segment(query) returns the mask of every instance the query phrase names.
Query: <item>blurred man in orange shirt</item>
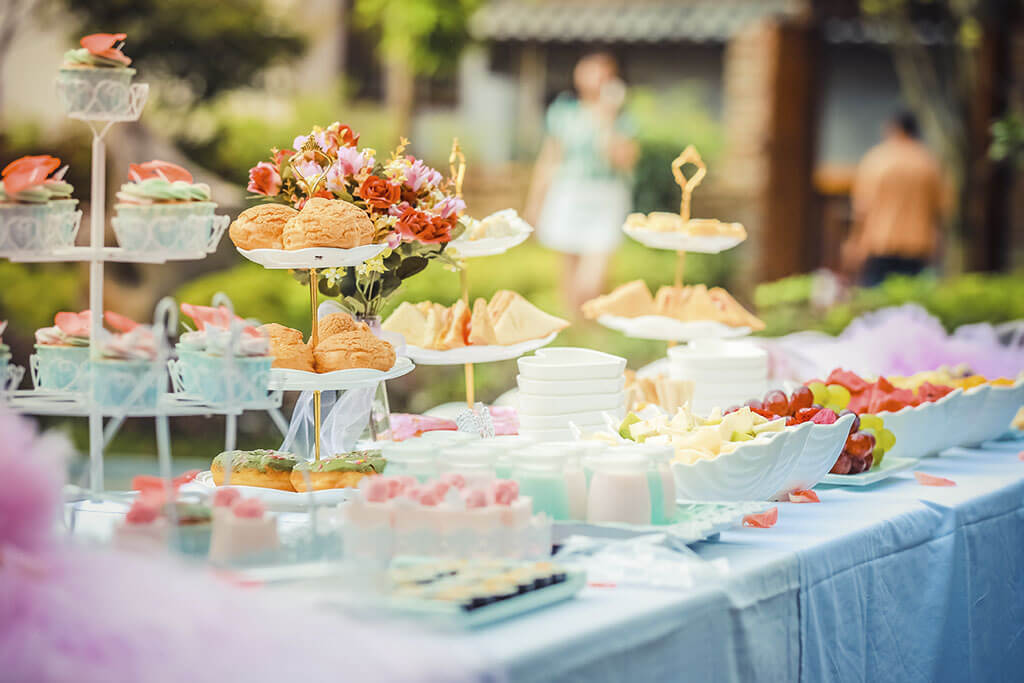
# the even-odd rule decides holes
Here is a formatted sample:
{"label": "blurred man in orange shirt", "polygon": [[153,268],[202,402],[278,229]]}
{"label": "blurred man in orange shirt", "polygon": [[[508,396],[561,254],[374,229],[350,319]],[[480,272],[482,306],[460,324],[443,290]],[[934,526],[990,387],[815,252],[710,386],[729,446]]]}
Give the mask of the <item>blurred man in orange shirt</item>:
{"label": "blurred man in orange shirt", "polygon": [[843,263],[850,272],[861,270],[861,282],[866,286],[878,285],[890,274],[915,275],[922,271],[936,255],[939,247],[940,225],[946,206],[946,194],[942,172],[938,163],[924,144],[920,141],[917,121],[911,113],[900,113],[886,125],[883,141],[868,152],[859,164],[853,185],[852,196],[855,224],[851,235],[843,246]]}

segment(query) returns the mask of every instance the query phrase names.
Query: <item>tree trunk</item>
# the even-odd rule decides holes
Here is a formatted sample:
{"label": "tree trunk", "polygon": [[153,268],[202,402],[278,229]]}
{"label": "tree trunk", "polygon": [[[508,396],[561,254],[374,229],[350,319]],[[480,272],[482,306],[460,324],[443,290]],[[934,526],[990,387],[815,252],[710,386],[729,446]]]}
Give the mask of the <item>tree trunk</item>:
{"label": "tree trunk", "polygon": [[415,90],[415,77],[410,65],[403,59],[393,58],[386,63],[386,101],[394,128],[394,132],[398,136],[411,137],[411,132]]}

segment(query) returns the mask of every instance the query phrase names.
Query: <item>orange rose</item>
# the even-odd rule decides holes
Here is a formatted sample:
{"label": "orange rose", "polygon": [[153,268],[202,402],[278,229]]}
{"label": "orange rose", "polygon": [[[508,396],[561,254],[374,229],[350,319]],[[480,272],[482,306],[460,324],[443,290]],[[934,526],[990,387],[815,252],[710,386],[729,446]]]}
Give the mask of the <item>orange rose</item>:
{"label": "orange rose", "polygon": [[275,196],[280,192],[282,180],[277,168],[268,162],[260,162],[249,171],[249,182],[247,186],[247,190],[256,194],[267,196]]}
{"label": "orange rose", "polygon": [[451,224],[448,220],[419,211],[411,207],[406,207],[403,211],[395,225],[396,232],[407,241],[415,240],[425,244],[442,243],[450,241]]}
{"label": "orange rose", "polygon": [[382,178],[375,176],[368,176],[361,184],[356,194],[366,202],[367,206],[377,209],[386,209],[400,200],[400,187]]}

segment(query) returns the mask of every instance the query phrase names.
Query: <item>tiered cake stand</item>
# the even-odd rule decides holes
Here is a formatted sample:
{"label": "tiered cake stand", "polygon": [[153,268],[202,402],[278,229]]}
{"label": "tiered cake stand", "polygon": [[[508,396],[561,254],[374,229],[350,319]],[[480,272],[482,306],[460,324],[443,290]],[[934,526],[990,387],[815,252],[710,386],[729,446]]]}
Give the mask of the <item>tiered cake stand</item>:
{"label": "tiered cake stand", "polygon": [[[631,318],[603,314],[597,319],[598,323],[633,338],[666,341],[671,344],[698,340],[735,338],[750,335],[750,327],[731,327],[715,321],[682,321],[662,315],[650,315]],[[622,230],[633,239],[650,248],[677,251],[674,285],[677,289],[682,287],[686,252],[717,254],[737,246],[746,237],[721,235],[693,235],[680,232],[653,230],[626,224]],[[697,149],[690,144],[672,163],[673,175],[682,192],[678,224],[684,226],[691,222],[690,207],[692,193],[706,175],[706,167]],[[688,180],[681,169],[688,164],[697,167],[694,173]],[[700,220],[704,224],[718,224],[716,220]]]}
{"label": "tiered cake stand", "polygon": [[[278,411],[281,395],[270,391],[263,400],[248,402],[244,408],[227,402],[214,404],[181,392],[169,392],[167,365],[170,353],[167,337],[177,331],[177,306],[169,297],[156,306],[153,328],[157,344],[157,356],[143,373],[126,373],[115,364],[107,364],[101,375],[98,369],[101,358],[100,340],[104,307],[104,264],[109,261],[153,264],[176,260],[200,259],[213,252],[229,221],[226,216],[213,216],[206,245],[198,249],[156,248],[147,243],[145,251],[105,246],[106,204],[106,167],[105,134],[116,123],[138,120],[148,95],[148,84],[133,84],[127,87],[111,81],[98,81],[86,98],[87,106],[72,106],[65,90],[58,90],[72,118],[86,122],[92,131],[91,198],[90,240],[88,246],[74,246],[82,212],[74,211],[73,224],[63,227],[58,235],[37,225],[37,232],[50,237],[30,244],[10,239],[0,239],[4,246],[0,256],[18,262],[89,262],[90,360],[79,372],[88,373],[83,391],[58,391],[36,388],[28,390],[17,390],[23,372],[19,367],[8,373],[8,390],[0,396],[16,411],[29,414],[86,417],[89,423],[89,487],[94,494],[101,494],[104,484],[104,449],[127,417],[154,417],[156,424],[157,450],[161,475],[170,481],[171,471],[169,417],[220,414],[227,416],[225,443],[233,448],[236,416],[244,409],[267,409],[280,427],[283,421]],[[111,98],[111,86],[124,89],[120,96]],[[229,376],[233,368],[231,354],[225,356]],[[119,102],[105,111],[104,102]],[[158,226],[150,225],[147,229],[154,234]],[[82,103],[80,87],[75,102]]]}
{"label": "tiered cake stand", "polygon": [[[551,343],[558,334],[554,333],[542,338],[511,345],[470,346],[447,350],[436,350],[410,346],[406,350],[406,355],[420,365],[463,365],[465,372],[466,404],[471,410],[475,403],[474,365],[514,359]],[[467,306],[472,306],[469,295],[468,264],[466,259],[500,255],[528,239],[531,231],[525,231],[517,235],[488,238],[477,240],[460,239],[452,242],[450,246],[455,250],[462,261],[460,271],[461,297]],[[455,181],[455,196],[461,199],[466,167],[465,157],[456,138],[449,159],[451,176]]]}

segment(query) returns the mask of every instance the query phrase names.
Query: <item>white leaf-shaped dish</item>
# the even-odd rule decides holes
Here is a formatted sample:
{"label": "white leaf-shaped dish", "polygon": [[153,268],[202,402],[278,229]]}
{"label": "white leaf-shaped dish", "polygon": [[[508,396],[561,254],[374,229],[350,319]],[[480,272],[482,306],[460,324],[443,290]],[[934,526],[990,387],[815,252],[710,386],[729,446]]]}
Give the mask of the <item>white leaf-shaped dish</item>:
{"label": "white leaf-shaped dish", "polygon": [[599,324],[622,333],[632,338],[668,341],[687,341],[699,339],[720,339],[742,337],[750,334],[751,327],[732,327],[712,320],[692,321],[681,321],[667,316],[655,315],[644,315],[631,318],[611,315],[602,315],[596,320]]}
{"label": "white leaf-shaped dish", "polygon": [[326,373],[317,373],[285,368],[272,368],[269,385],[272,390],[297,391],[308,391],[343,390],[366,386],[405,375],[416,367],[409,358],[399,356],[390,370],[386,372],[368,368],[358,368],[334,371]]}
{"label": "white leaf-shaped dish", "polygon": [[370,244],[348,249],[320,247],[295,250],[263,249],[244,250],[240,248],[236,249],[242,256],[268,269],[297,269],[350,267],[358,265],[380,254],[387,248],[387,244]]}
{"label": "white leaf-shaped dish", "polygon": [[407,346],[404,354],[419,365],[460,365],[468,363],[483,363],[514,359],[549,344],[554,340],[558,333],[554,332],[545,337],[507,346],[497,345],[469,346],[446,350],[426,349],[414,346]]}

